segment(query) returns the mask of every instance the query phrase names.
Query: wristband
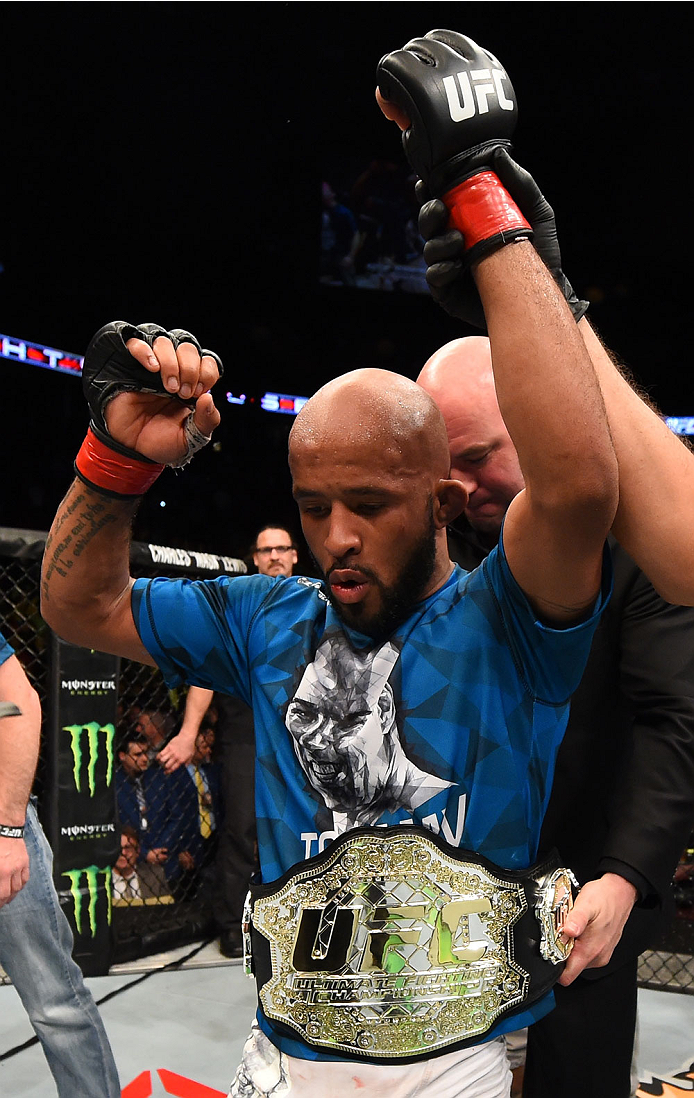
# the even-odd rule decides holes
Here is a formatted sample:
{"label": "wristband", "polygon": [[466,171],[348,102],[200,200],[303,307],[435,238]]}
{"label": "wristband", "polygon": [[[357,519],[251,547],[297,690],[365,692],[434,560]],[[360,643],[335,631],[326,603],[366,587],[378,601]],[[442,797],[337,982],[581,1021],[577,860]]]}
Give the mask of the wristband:
{"label": "wristband", "polygon": [[75,470],[79,478],[90,487],[106,495],[124,498],[135,498],[145,494],[163,470],[165,465],[153,462],[145,458],[140,459],[119,453],[100,440],[90,427],[75,460]]}
{"label": "wristband", "polygon": [[532,239],[533,233],[531,226],[523,216],[509,193],[492,171],[482,171],[465,180],[447,192],[442,198],[450,212],[450,226],[458,229],[463,234],[467,261],[471,262],[492,250],[520,238]]}
{"label": "wristband", "polygon": [[0,838],[7,838],[20,839],[24,837],[24,825],[16,826],[9,826],[0,824]]}

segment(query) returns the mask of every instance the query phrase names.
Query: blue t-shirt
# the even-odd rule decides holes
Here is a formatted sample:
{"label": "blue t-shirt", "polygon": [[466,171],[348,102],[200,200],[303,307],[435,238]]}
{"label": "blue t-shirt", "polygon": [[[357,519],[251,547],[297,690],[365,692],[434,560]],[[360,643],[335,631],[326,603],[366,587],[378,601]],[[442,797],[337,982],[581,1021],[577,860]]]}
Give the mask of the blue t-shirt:
{"label": "blue t-shirt", "polygon": [[[321,583],[301,577],[273,579],[259,576],[201,581],[139,580],[133,590],[133,615],[142,640],[171,687],[182,682],[239,696],[253,708],[256,740],[256,805],[259,855],[263,882],[272,882],[297,863],[323,850],[335,835],[355,826],[412,822],[439,833],[451,844],[476,851],[507,869],[526,868],[535,860],[541,826],[550,791],[556,754],[566,727],[569,699],[582,675],[595,627],[609,591],[609,576],[592,617],[571,628],[555,629],[541,624],[512,576],[501,545],[471,574],[456,568],[446,584],[422,603],[385,643],[379,645],[343,625],[327,599]],[[526,1025],[551,1009],[552,996],[497,1026],[486,1038]],[[274,1043],[291,1055],[314,1058],[311,1050],[274,1032],[271,1023],[261,1016],[260,1023]]]}

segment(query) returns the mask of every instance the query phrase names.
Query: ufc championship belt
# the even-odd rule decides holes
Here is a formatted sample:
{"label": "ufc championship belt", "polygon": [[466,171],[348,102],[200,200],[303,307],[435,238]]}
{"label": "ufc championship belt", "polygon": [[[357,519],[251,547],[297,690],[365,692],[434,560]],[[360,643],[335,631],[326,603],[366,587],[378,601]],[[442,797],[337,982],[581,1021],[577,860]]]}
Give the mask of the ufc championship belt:
{"label": "ufc championship belt", "polygon": [[244,919],[246,971],[256,977],[261,1010],[278,1032],[340,1058],[402,1063],[477,1044],[500,1019],[525,1009],[544,996],[560,976],[573,943],[562,941],[562,926],[573,905],[574,875],[560,867],[557,853],[523,872],[503,869],[478,854],[451,846],[435,834],[419,827],[401,826],[389,828],[361,827],[341,835],[322,853],[294,867],[275,883],[251,887]]}

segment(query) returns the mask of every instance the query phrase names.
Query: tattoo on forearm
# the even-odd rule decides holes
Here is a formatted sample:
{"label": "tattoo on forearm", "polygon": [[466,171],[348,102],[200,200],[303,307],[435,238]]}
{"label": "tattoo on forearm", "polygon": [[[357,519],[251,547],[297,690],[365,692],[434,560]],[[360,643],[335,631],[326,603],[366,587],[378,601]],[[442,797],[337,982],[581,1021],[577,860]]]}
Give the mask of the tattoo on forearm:
{"label": "tattoo on forearm", "polygon": [[[55,524],[53,533],[47,538],[45,549],[46,564],[42,584],[43,598],[49,600],[49,584],[55,572],[65,578],[76,560],[102,528],[117,521],[118,517],[113,510],[109,510],[110,502],[106,499],[90,499],[84,492],[79,492],[66,505]],[[76,519],[73,525],[64,530],[72,518]]]}

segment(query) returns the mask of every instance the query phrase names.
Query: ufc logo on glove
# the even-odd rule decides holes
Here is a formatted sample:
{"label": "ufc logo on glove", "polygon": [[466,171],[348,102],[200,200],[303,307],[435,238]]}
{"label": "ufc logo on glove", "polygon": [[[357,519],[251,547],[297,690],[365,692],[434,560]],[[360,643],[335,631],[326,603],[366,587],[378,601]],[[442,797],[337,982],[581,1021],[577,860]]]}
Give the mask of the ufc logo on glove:
{"label": "ufc logo on glove", "polygon": [[514,111],[514,102],[505,95],[502,81],[508,78],[502,69],[484,68],[470,71],[460,71],[454,76],[447,76],[442,79],[446,93],[451,121],[461,122],[473,117],[476,113],[484,114],[489,112],[489,96],[494,95],[501,110]]}

